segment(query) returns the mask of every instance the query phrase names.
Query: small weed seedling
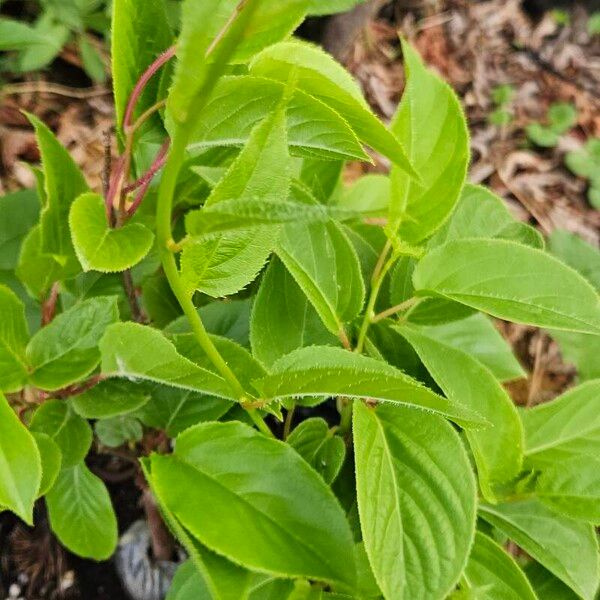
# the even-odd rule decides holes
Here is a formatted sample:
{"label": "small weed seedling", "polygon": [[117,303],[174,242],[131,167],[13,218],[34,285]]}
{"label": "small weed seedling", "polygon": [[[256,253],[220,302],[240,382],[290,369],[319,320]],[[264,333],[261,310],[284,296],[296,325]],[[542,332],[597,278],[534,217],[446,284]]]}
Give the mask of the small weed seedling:
{"label": "small weed seedling", "polygon": [[513,116],[511,106],[515,91],[513,86],[509,84],[503,84],[496,87],[492,90],[491,98],[495,108],[489,116],[489,122],[494,125],[505,127],[511,123]]}
{"label": "small weed seedling", "polygon": [[[103,561],[117,546],[117,520],[106,486],[86,458],[90,452],[113,454],[135,466],[138,479],[190,559],[178,570],[168,600],[367,599],[405,600],[459,598],[543,600],[549,588],[559,598],[595,599],[600,577],[596,525],[600,523],[600,380],[576,348],[592,350],[600,335],[600,300],[596,249],[587,246],[584,262],[574,240],[555,237],[549,253],[539,232],[515,220],[492,191],[466,183],[470,139],[460,103],[450,87],[425,67],[416,51],[402,42],[408,84],[389,128],[373,114],[351,76],[324,51],[290,36],[307,15],[349,3],[306,0],[183,0],[180,33],[175,40],[162,1],[114,0],[112,30],[112,68],[120,151],[104,193],[91,189],[70,155],[43,123],[30,114],[42,157],[37,188],[0,199],[0,506],[34,526],[44,502],[52,529],[64,547],[81,556]],[[517,409],[502,384],[526,375],[490,317],[546,328],[579,360],[581,381],[557,400],[532,408]],[[367,146],[391,161],[390,175],[369,175],[347,189],[341,176],[346,161],[371,161]],[[550,131],[556,136],[574,121],[552,109]],[[518,564],[504,548],[507,539],[523,550]]]}
{"label": "small weed seedling", "polygon": [[587,141],[584,147],[580,150],[568,152],[565,158],[565,164],[573,173],[589,181],[588,196],[591,205],[600,210],[600,139],[596,138],[592,138]]}
{"label": "small weed seedling", "polygon": [[559,138],[576,124],[577,120],[577,111],[573,105],[566,103],[557,103],[550,106],[547,117],[548,124],[544,125],[540,123],[532,123],[527,126],[526,131],[527,136],[530,141],[537,146],[547,148],[554,147],[558,144]]}

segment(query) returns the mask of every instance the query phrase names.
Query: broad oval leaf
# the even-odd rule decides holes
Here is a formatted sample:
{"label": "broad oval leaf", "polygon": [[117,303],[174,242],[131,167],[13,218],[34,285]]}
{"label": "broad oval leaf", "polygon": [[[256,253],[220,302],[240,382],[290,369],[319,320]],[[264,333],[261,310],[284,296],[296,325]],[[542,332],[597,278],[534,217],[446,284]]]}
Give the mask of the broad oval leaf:
{"label": "broad oval leaf", "polygon": [[[247,426],[237,422],[200,424],[178,436],[174,456],[153,455],[151,465],[153,485],[161,501],[189,532],[209,548],[251,569],[290,577],[303,576],[318,580],[343,583],[352,586],[354,582],[354,549],[350,529],[341,508],[324,482],[295,451],[285,444],[266,437]],[[184,497],[177,489],[187,489]]]}
{"label": "broad oval leaf", "polygon": [[139,409],[150,400],[150,390],[142,385],[137,385],[125,380],[110,379],[102,382],[92,388],[72,397],[69,402],[77,414],[88,419],[108,418],[123,415]]}
{"label": "broad oval leaf", "polygon": [[313,346],[296,350],[275,363],[267,376],[254,382],[255,387],[260,390],[264,398],[273,399],[310,396],[337,396],[382,401],[438,413],[462,424],[480,426],[485,425],[487,421],[474,412],[433,392],[401,371],[384,362],[356,354],[339,348]]}
{"label": "broad oval leaf", "polygon": [[592,286],[575,271],[544,252],[509,241],[499,240],[461,239],[451,241],[430,251],[417,265],[413,275],[413,282],[418,294],[440,296],[472,307],[497,317],[512,321],[545,327],[596,334],[600,334],[600,298]]}
{"label": "broad oval leaf", "polygon": [[413,346],[436,382],[448,398],[456,403],[479,413],[491,423],[492,427],[479,431],[467,431],[466,435],[472,450],[477,466],[480,486],[485,497],[492,502],[495,498],[494,488],[499,484],[505,483],[518,476],[521,470],[523,459],[524,433],[520,418],[512,400],[501,385],[486,367],[469,354],[440,341],[424,332],[413,327],[404,326],[396,328]]}
{"label": "broad oval leaf", "polygon": [[598,557],[598,542],[593,526],[566,518],[546,507],[536,499],[493,505],[481,505],[479,510],[482,518],[502,531],[529,554],[565,583],[585,600],[593,600],[600,581]]}
{"label": "broad oval leaf", "polygon": [[117,521],[107,489],[103,482],[87,468],[83,462],[61,471],[54,485],[46,496],[46,500],[51,528],[63,545],[79,556],[96,560],[106,560],[113,554],[117,544]]}
{"label": "broad oval leaf", "polygon": [[154,235],[147,227],[139,223],[129,223],[119,228],[110,228],[107,221],[104,201],[100,195],[92,193],[80,195],[73,203],[69,215],[69,222],[72,238],[76,253],[84,271],[94,270],[107,273],[124,271],[134,266],[146,256],[152,247]]}
{"label": "broad oval leaf", "polygon": [[548,243],[548,250],[559,259],[573,268],[586,278],[597,290],[600,290],[600,252],[598,248],[591,245],[578,236],[567,231],[561,230],[556,230],[549,236]]}
{"label": "broad oval leaf", "polygon": [[106,328],[119,319],[116,298],[108,296],[89,299],[79,303],[55,318],[50,324],[43,328],[32,337],[26,349],[27,360],[31,367],[30,383],[45,390],[56,390],[76,382],[93,371],[100,361],[100,354],[98,344]]}
{"label": "broad oval leaf", "polygon": [[571,457],[598,457],[600,453],[600,379],[585,383],[566,392],[558,398],[552,401],[521,412],[525,433],[525,451],[527,464],[537,467],[543,467],[554,464],[560,464]]}
{"label": "broad oval leaf", "polygon": [[476,494],[475,481],[466,452],[457,433],[439,416],[386,405],[372,409],[357,401],[354,407],[353,432],[355,451],[358,505],[365,547],[377,582],[386,598],[397,600],[443,599],[457,583],[467,560],[475,531],[476,509]]}
{"label": "broad oval leaf", "polygon": [[488,600],[539,600],[524,573],[511,556],[489,537],[477,531],[475,539],[463,577],[465,582],[464,589],[472,591],[477,598],[479,592]]}
{"label": "broad oval leaf", "polygon": [[4,285],[0,285],[0,391],[15,392],[22,388],[28,377],[28,368],[25,350],[29,337],[28,326],[25,317],[24,305],[12,290]]}
{"label": "broad oval leaf", "polygon": [[414,244],[428,237],[440,227],[450,215],[459,198],[466,177],[470,154],[468,132],[465,118],[458,99],[451,87],[426,68],[416,51],[403,41],[402,46],[407,76],[407,85],[391,129],[406,150],[411,164],[421,177],[421,182],[412,180],[398,167],[392,168],[392,196],[389,213],[389,227],[394,233],[398,230],[402,239]]}
{"label": "broad oval leaf", "polygon": [[143,429],[142,425],[138,419],[130,415],[122,415],[99,420],[95,423],[94,430],[99,442],[103,445],[111,448],[115,448],[129,442],[135,443],[141,441],[143,434]]}
{"label": "broad oval leaf", "polygon": [[11,408],[3,394],[0,391],[0,506],[7,508],[15,513],[29,525],[33,525],[33,506],[39,491],[42,479],[42,471],[40,454],[33,437]]}

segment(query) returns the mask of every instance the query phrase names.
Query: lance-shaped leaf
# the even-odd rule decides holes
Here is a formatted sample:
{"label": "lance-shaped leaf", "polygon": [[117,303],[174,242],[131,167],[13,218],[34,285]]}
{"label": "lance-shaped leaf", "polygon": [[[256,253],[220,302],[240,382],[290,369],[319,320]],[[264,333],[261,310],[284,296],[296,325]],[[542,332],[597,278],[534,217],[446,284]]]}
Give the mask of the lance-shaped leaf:
{"label": "lance-shaped leaf", "polygon": [[467,561],[475,530],[476,494],[475,481],[466,452],[456,431],[439,416],[381,404],[374,410],[357,401],[354,407],[353,435],[355,450],[358,506],[364,542],[373,572],[385,598],[401,600],[420,600],[445,597],[455,585]]}
{"label": "lance-shaped leaf", "polygon": [[42,476],[39,489],[37,494],[39,498],[44,495],[52,488],[61,469],[62,461],[62,453],[57,443],[49,436],[43,433],[31,432],[37,446],[40,455],[41,463]]}
{"label": "lance-shaped leaf", "polygon": [[523,459],[523,428],[515,406],[505,390],[488,369],[469,354],[440,341],[413,327],[404,326],[396,328],[412,345],[434,379],[449,399],[479,413],[491,423],[492,427],[479,431],[467,431],[466,435],[476,461],[481,489],[485,497],[493,501],[495,485],[508,482],[519,474]]}
{"label": "lance-shaped leaf", "polygon": [[580,456],[545,467],[536,483],[536,494],[541,500],[555,510],[572,518],[600,525],[600,460],[591,456]]}
{"label": "lance-shaped leaf", "polygon": [[12,290],[1,284],[0,287],[0,391],[15,392],[22,388],[28,376],[28,370],[25,350],[29,337],[28,326],[25,317],[24,305]]}
{"label": "lance-shaped leaf", "polygon": [[533,466],[540,467],[561,463],[570,458],[579,456],[586,457],[598,457],[600,453],[600,380],[585,383],[568,391],[555,400],[521,412],[525,433],[527,463]]}
{"label": "lance-shaped leaf", "polygon": [[183,3],[181,20],[182,28],[178,43],[177,58],[178,58],[173,85],[169,97],[169,108],[177,123],[185,123],[194,112],[195,102],[205,80],[207,69],[207,56],[215,39],[225,30],[225,38],[229,35],[237,35],[234,51],[236,60],[244,61],[264,48],[285,38],[301,23],[307,11],[309,0],[284,0],[274,3],[269,0],[254,0],[243,7],[247,11],[252,11],[242,33],[233,31],[238,16],[238,0],[209,0],[199,3],[194,0],[188,0]]}
{"label": "lance-shaped leaf", "polygon": [[416,175],[406,155],[404,148],[396,138],[373,113],[365,100],[357,83],[347,71],[329,55],[314,45],[297,40],[280,43],[267,48],[254,58],[250,66],[250,74],[277,80],[286,84],[291,73],[294,73],[296,86],[303,91],[321,100],[342,116],[350,125],[362,141],[391,160],[408,174]]}
{"label": "lance-shaped leaf", "polygon": [[338,345],[339,340],[326,329],[315,310],[292,276],[277,257],[273,257],[261,283],[260,288],[253,305],[250,331],[253,354],[267,366],[272,365],[276,360],[300,347],[322,344]]}
{"label": "lance-shaped leaf", "polygon": [[4,195],[0,199],[0,270],[12,270],[16,268],[22,242],[30,230],[35,226],[38,221],[40,208],[38,196],[35,190],[28,189]]}
{"label": "lance-shaped leaf", "polygon": [[116,297],[106,296],[94,298],[80,302],[54,319],[51,323],[36,333],[31,339],[26,350],[27,359],[31,367],[30,381],[35,386],[48,390],[56,390],[71,384],[91,373],[100,361],[98,344],[107,326],[118,320]]}
{"label": "lance-shaped leaf", "polygon": [[149,252],[154,240],[154,235],[148,228],[140,223],[130,223],[118,228],[111,228],[107,221],[105,205],[101,196],[94,193],[87,193],[78,197],[72,204],[69,215],[69,224],[75,251],[84,271],[94,270],[107,273],[123,271],[132,267],[142,260]]}
{"label": "lance-shaped leaf", "polygon": [[401,238],[409,242],[416,243],[428,237],[446,221],[458,200],[465,180],[469,161],[469,139],[466,121],[458,99],[450,87],[425,67],[416,51],[403,41],[402,46],[407,76],[407,85],[391,129],[405,148],[412,165],[422,178],[420,182],[413,180],[397,166],[392,171],[392,195],[389,214],[389,227],[394,232],[399,229]]}
{"label": "lance-shaped leaf", "polygon": [[544,238],[536,229],[514,218],[503,200],[485,187],[471,184],[466,184],[463,189],[457,205],[451,217],[443,227],[433,236],[429,243],[430,247],[436,246],[452,239],[475,238],[490,238],[507,239],[537,248],[544,249]]}
{"label": "lance-shaped leaf", "polygon": [[357,255],[352,245],[339,225],[332,221],[321,223],[287,225],[283,228],[277,249],[277,254],[316,310],[326,327],[333,333],[338,333],[343,325],[356,317],[362,308],[365,294],[365,288]]}
{"label": "lance-shaped leaf", "polygon": [[510,241],[498,240],[465,239],[450,241],[428,253],[417,265],[413,275],[413,282],[418,294],[438,296],[458,302],[506,320],[545,327],[596,334],[600,334],[600,297],[590,284],[574,270],[542,251]]}
{"label": "lance-shaped leaf", "polygon": [[107,560],[113,553],[117,544],[117,521],[108,492],[104,483],[82,463],[62,470],[55,484],[46,497],[51,528],[63,545],[79,556],[96,560]]}
{"label": "lance-shaped leaf", "polygon": [[[111,68],[117,123],[121,126],[129,97],[141,75],[159,55],[173,43],[173,37],[163,2],[147,2],[143,0],[115,0],[112,6],[111,51],[112,63]],[[147,85],[137,103],[135,117],[139,116],[158,101],[159,79],[154,77]]]}
{"label": "lance-shaped leaf", "polygon": [[479,511],[482,518],[499,529],[545,567],[565,583],[585,600],[593,600],[600,581],[598,557],[598,542],[593,526],[566,518],[546,507],[537,500],[533,499],[495,505],[481,505]]}
{"label": "lance-shaped leaf", "polygon": [[[72,202],[79,196],[88,190],[88,186],[80,170],[65,147],[61,144],[48,127],[33,115],[27,115],[35,130],[43,166],[45,199],[41,216],[41,252],[52,255],[63,265],[74,258],[73,247],[68,226],[68,216]],[[77,272],[76,268],[73,274]]]}
{"label": "lance-shaped leaf", "polygon": [[[248,140],[255,125],[274,112],[282,97],[286,86],[277,81],[259,77],[240,76],[222,78],[215,87],[210,99],[201,112],[191,139],[190,151],[215,146],[242,146]],[[292,154],[313,158],[320,158],[328,160],[369,160],[353,130],[338,113],[321,101],[297,89],[291,95],[286,111],[288,140]]]}
{"label": "lance-shaped leaf", "polygon": [[0,391],[0,506],[7,508],[15,513],[29,525],[33,525],[33,506],[39,490],[42,478],[41,461],[39,451],[33,437],[11,408],[3,394]]}
{"label": "lance-shaped leaf", "polygon": [[255,387],[260,390],[264,398],[275,399],[309,396],[337,396],[377,400],[438,413],[460,423],[481,426],[486,424],[485,420],[476,413],[462,406],[436,394],[399,370],[386,363],[338,348],[313,346],[296,350],[275,363],[267,376],[254,382]]}
{"label": "lance-shaped leaf", "polygon": [[511,556],[489,537],[477,531],[475,539],[463,577],[464,586],[461,582],[461,587],[472,592],[476,598],[479,593],[490,600],[539,600],[524,573]]}
{"label": "lance-shaped leaf", "polygon": [[578,600],[581,598],[559,579],[537,562],[531,562],[526,566],[525,571],[528,578],[537,595],[537,598],[541,600]]}
{"label": "lance-shaped leaf", "polygon": [[173,345],[160,331],[134,323],[117,323],[108,328],[100,343],[100,349],[102,356],[102,372],[111,377],[123,377],[135,380],[150,381],[174,387],[214,395],[221,398],[237,400],[225,380],[218,375],[195,364],[177,352]]}
{"label": "lance-shaped leaf", "polygon": [[[170,513],[196,538],[210,549],[248,568],[289,577],[300,576],[318,580],[344,583],[352,587],[355,573],[353,540],[344,513],[329,489],[316,472],[289,446],[269,438],[238,422],[200,424],[179,435],[173,456],[153,455],[151,461],[153,488]],[[184,497],[177,489],[187,489]]]}

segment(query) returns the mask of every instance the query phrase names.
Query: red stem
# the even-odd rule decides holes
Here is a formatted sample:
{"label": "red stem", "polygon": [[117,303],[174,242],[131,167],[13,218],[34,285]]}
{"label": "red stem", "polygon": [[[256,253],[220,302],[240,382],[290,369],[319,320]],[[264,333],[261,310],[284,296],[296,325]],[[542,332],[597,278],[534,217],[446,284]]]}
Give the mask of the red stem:
{"label": "red stem", "polygon": [[141,95],[150,80],[162,66],[175,56],[176,52],[176,46],[172,46],[160,55],[147,69],[142,75],[136,84],[129,98],[123,121],[123,127],[126,131],[132,124],[134,110]]}

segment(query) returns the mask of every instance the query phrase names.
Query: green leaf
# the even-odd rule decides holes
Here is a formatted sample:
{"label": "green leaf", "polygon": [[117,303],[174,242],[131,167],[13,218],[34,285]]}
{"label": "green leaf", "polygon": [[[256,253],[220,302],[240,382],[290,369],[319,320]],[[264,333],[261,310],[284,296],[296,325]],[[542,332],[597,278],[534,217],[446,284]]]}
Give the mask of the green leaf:
{"label": "green leaf", "polygon": [[548,238],[548,248],[550,252],[563,262],[570,266],[586,278],[596,289],[600,291],[600,252],[597,247],[591,245],[578,236],[565,230],[554,230]]}
{"label": "green leaf", "polygon": [[359,86],[349,73],[328,54],[314,45],[297,40],[280,43],[267,48],[254,58],[250,66],[250,74],[276,80],[285,83],[289,80],[290,73],[294,73],[296,86],[303,91],[320,100],[344,118],[362,141],[391,160],[403,170],[412,176],[416,174],[408,159],[404,148],[396,138],[373,113],[363,96]]}
{"label": "green leaf", "polygon": [[600,336],[592,336],[584,334],[554,330],[550,332],[552,337],[558,342],[563,360],[576,366],[578,378],[581,382],[588,380],[600,378],[600,363],[597,359],[600,354]]}
{"label": "green leaf", "polygon": [[116,518],[108,492],[104,483],[82,463],[62,470],[55,484],[46,497],[51,528],[63,545],[79,556],[96,560],[104,560],[109,558],[116,548],[118,535]]}
{"label": "green leaf", "polygon": [[109,296],[93,298],[79,303],[55,318],[50,324],[43,328],[32,337],[26,349],[27,360],[31,366],[30,383],[45,390],[56,390],[76,382],[91,373],[100,361],[98,344],[106,328],[119,319],[116,298]]}
{"label": "green leaf", "polygon": [[[281,442],[269,438],[238,422],[200,424],[178,436],[174,455],[170,456],[153,455],[151,471],[154,487],[161,501],[189,532],[209,548],[251,569],[289,577],[304,576],[319,580],[354,585],[354,557],[351,533],[343,512],[326,484],[295,451]],[[187,489],[184,497],[176,489]]]}
{"label": "green leaf", "polygon": [[83,461],[92,445],[92,429],[86,420],[75,414],[66,401],[56,400],[48,400],[37,409],[33,416],[30,426],[31,431],[36,434],[44,434],[53,440],[60,450],[62,457],[62,468],[71,467]]}
{"label": "green leaf", "polygon": [[262,397],[272,399],[312,396],[336,396],[377,400],[438,413],[462,424],[483,425],[487,422],[477,414],[436,394],[399,370],[383,362],[338,348],[313,346],[297,350],[282,358],[274,364],[269,375],[254,382],[255,387],[262,392]]}
{"label": "green leaf", "polygon": [[335,13],[347,11],[351,9],[356,5],[359,5],[365,2],[365,0],[311,0],[309,7],[309,15],[314,16],[333,14]]}
{"label": "green leaf", "polygon": [[525,377],[525,372],[512,352],[512,348],[499,332],[487,316],[480,314],[476,314],[466,318],[439,325],[422,327],[421,331],[429,337],[437,340],[470,355],[490,370],[499,381],[503,382]]}
{"label": "green leaf", "polygon": [[454,239],[475,238],[486,238],[507,239],[537,248],[544,249],[544,240],[542,235],[532,227],[515,219],[510,212],[504,201],[485,187],[469,184],[465,184],[456,208],[448,222],[437,232],[429,242],[429,246],[433,247]]}
{"label": "green leaf", "polygon": [[[149,2],[142,0],[114,0],[112,7],[112,26],[111,31],[112,55],[112,78],[117,124],[122,127],[124,114],[129,97],[141,75],[159,55],[173,43],[173,37],[166,13],[164,2]],[[138,117],[158,101],[159,81],[155,77],[148,84],[137,103],[135,117]]]}
{"label": "green leaf", "polygon": [[[178,42],[177,63],[174,80],[169,96],[169,109],[177,123],[185,123],[194,112],[195,103],[197,95],[202,89],[207,70],[207,62],[206,57],[214,40],[227,24],[237,7],[239,0],[211,0],[200,3],[189,0],[183,3],[181,20],[182,28]],[[236,42],[234,59],[243,62],[264,48],[285,38],[302,22],[308,7],[308,0],[283,0],[274,4],[269,0],[259,0],[243,8],[254,10]],[[236,35],[231,26],[224,36]]]}
{"label": "green leaf", "polygon": [[160,331],[132,322],[114,324],[108,328],[100,343],[100,349],[102,357],[102,372],[110,377],[119,377],[133,380],[150,381],[192,391],[204,393],[231,400],[238,400],[224,379],[212,372],[195,364],[177,352],[173,345]]}
{"label": "green leaf", "polygon": [[139,263],[149,252],[153,243],[154,235],[146,226],[139,223],[130,223],[115,229],[111,228],[107,222],[106,211],[103,199],[99,194],[87,193],[78,197],[71,206],[69,217],[69,223],[71,234],[77,257],[84,271],[94,270],[107,273],[124,271]]}
{"label": "green leaf", "polygon": [[521,412],[525,433],[527,463],[537,467],[544,467],[555,463],[559,464],[572,457],[597,457],[600,452],[600,380],[588,382],[569,390],[558,398],[552,401]]}
{"label": "green leaf", "polygon": [[467,431],[466,435],[475,459],[479,476],[479,482],[484,496],[492,502],[495,498],[494,488],[499,484],[506,483],[519,475],[523,460],[523,429],[520,418],[512,401],[508,394],[488,369],[471,355],[438,340],[417,329],[407,326],[396,328],[413,346],[436,382],[450,400],[478,413],[491,423],[492,427],[479,431]]}
{"label": "green leaf", "polygon": [[407,76],[407,85],[391,129],[406,150],[412,165],[421,177],[421,182],[412,181],[400,168],[392,168],[392,199],[390,208],[388,228],[394,233],[398,230],[402,239],[411,243],[416,243],[428,237],[440,227],[450,215],[459,198],[465,179],[470,156],[468,131],[465,118],[458,99],[450,86],[426,68],[416,51],[407,43],[403,41],[402,46]]}
{"label": "green leaf", "polygon": [[264,266],[276,243],[280,227],[267,225],[248,230],[236,231],[220,235],[197,238],[185,244],[181,259],[181,279],[190,296],[197,290],[214,297],[221,297],[236,293],[253,281]]}
{"label": "green leaf", "polygon": [[16,268],[22,243],[27,234],[38,222],[40,208],[37,193],[33,190],[23,190],[0,197],[0,269],[7,270],[12,270]]}
{"label": "green leaf", "polygon": [[102,84],[106,81],[107,75],[105,65],[102,57],[100,53],[88,39],[85,35],[81,35],[78,39],[78,46],[83,68],[86,73],[94,82]]}
{"label": "green leaf", "polygon": [[327,344],[338,345],[339,340],[326,329],[315,310],[289,272],[275,256],[271,261],[262,281],[253,306],[250,331],[252,350],[255,357],[265,365],[270,366],[278,359],[298,348],[315,344]]}
{"label": "green leaf", "polygon": [[600,580],[598,564],[598,542],[592,526],[563,517],[541,504],[536,500],[523,500],[516,502],[494,505],[481,505],[479,510],[482,518],[502,531],[530,555],[565,583],[585,600],[593,600]]}
{"label": "green leaf", "polygon": [[195,566],[193,561],[189,559],[178,567],[165,600],[196,600],[198,596],[207,598],[212,600],[210,593],[206,586],[201,575]]}
{"label": "green leaf", "polygon": [[41,460],[41,471],[42,475],[39,489],[37,495],[40,497],[46,494],[53,486],[60,471],[62,462],[62,455],[59,447],[50,436],[43,433],[33,432],[32,434],[38,449]]}
{"label": "green leaf", "polygon": [[477,592],[481,590],[482,598],[489,600],[537,600],[537,597],[525,575],[514,559],[495,542],[484,534],[477,532],[475,536],[475,541],[463,576],[466,589],[473,590],[477,597]]}
{"label": "green leaf", "polygon": [[541,501],[563,514],[572,518],[596,524],[600,523],[600,460],[590,456],[580,456],[551,465],[544,469],[536,484],[536,494]]}
{"label": "green leaf", "polygon": [[0,391],[15,392],[22,388],[28,378],[28,368],[25,350],[29,337],[28,326],[25,317],[24,305],[12,290],[1,284],[0,287]]}
{"label": "green leaf", "polygon": [[529,140],[537,146],[544,148],[550,148],[554,147],[559,143],[560,135],[550,127],[547,127],[539,123],[532,123],[526,126],[526,133]]}
{"label": "green leaf", "polygon": [[[569,267],[542,251],[506,240],[488,240],[465,239],[451,241],[431,251],[418,263],[413,275],[413,283],[419,295],[431,295],[453,300],[507,320],[545,327],[590,333],[600,334],[600,297],[587,281]],[[532,277],[531,273],[539,273],[541,277]]]}
{"label": "green leaf", "polygon": [[476,493],[475,482],[464,447],[452,426],[436,415],[385,405],[372,409],[360,402],[355,402],[353,432],[354,437],[359,514],[365,547],[377,582],[386,598],[414,600],[445,597],[454,587],[467,561],[475,529]]}
{"label": "green leaf", "polygon": [[[28,119],[34,127],[41,156],[44,179],[45,202],[41,216],[41,252],[55,256],[61,265],[74,260],[74,252],[68,225],[68,216],[72,202],[79,196],[88,191],[88,186],[82,173],[65,147],[61,144],[48,127],[33,115],[27,114]],[[74,268],[72,272],[76,273],[78,269]]]}
{"label": "green leaf", "polygon": [[530,581],[540,600],[577,600],[581,597],[575,593],[559,579],[555,577],[538,563],[532,562],[525,569],[526,574]]}
{"label": "green leaf", "polygon": [[[209,100],[198,116],[189,149],[193,151],[216,146],[241,146],[245,144],[255,126],[275,111],[284,93],[285,85],[274,80],[249,76],[223,77],[217,84]],[[288,138],[291,153],[299,156],[332,160],[369,160],[353,130],[339,114],[321,101],[295,88],[291,96],[286,109]]]}
{"label": "green leaf", "polygon": [[365,288],[356,252],[345,234],[338,224],[332,221],[324,223],[298,224],[284,226],[277,249],[277,254],[316,310],[325,325],[331,332],[336,334],[341,331],[343,324],[351,321],[359,314],[364,302]]}
{"label": "green leaf", "polygon": [[33,507],[42,479],[42,469],[39,451],[33,437],[17,416],[8,403],[4,396],[0,391],[0,506],[10,509],[28,524],[33,526]]}
{"label": "green leaf", "polygon": [[302,165],[300,171],[300,181],[307,186],[314,197],[321,203],[327,204],[341,187],[341,177],[344,166],[344,161],[322,160],[315,158],[303,158]]}
{"label": "green leaf", "polygon": [[548,116],[552,130],[559,134],[564,133],[577,123],[577,109],[573,104],[567,103],[555,103],[550,106],[548,113]]}
{"label": "green leaf", "polygon": [[88,419],[108,418],[127,414],[140,408],[150,400],[150,391],[146,386],[136,385],[126,380],[110,379],[102,382],[88,390],[71,398],[71,405],[77,414]]}
{"label": "green leaf", "polygon": [[128,442],[138,442],[142,439],[143,433],[143,429],[141,424],[138,419],[129,415],[121,415],[119,416],[102,419],[96,422],[94,430],[101,444],[108,447],[118,447]]}
{"label": "green leaf", "polygon": [[296,427],[285,441],[293,448],[321,475],[327,484],[331,485],[338,475],[340,471],[346,455],[346,447],[343,439],[335,435],[323,418],[309,418]]}

